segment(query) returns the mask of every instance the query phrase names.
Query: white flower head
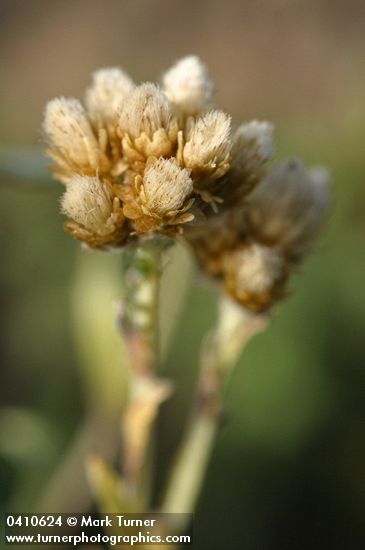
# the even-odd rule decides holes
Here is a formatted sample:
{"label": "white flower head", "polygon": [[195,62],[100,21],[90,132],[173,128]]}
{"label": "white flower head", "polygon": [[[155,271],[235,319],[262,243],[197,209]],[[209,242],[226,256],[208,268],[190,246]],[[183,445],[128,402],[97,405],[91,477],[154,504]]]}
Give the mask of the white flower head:
{"label": "white flower head", "polygon": [[283,275],[284,269],[284,261],[283,257],[271,248],[255,243],[251,245],[235,252],[233,257],[233,261],[235,266],[235,274],[237,294],[247,293],[258,294],[262,294],[270,292]]}
{"label": "white flower head", "polygon": [[107,223],[113,212],[113,203],[111,195],[107,186],[97,177],[91,177],[78,175],[74,175],[67,184],[66,191],[61,199],[61,209],[64,214],[81,225],[86,229],[95,234],[100,235],[107,235],[111,230]]}
{"label": "white flower head", "polygon": [[52,146],[59,150],[66,158],[79,165],[88,165],[90,161],[92,150],[98,148],[98,144],[85,111],[80,102],[76,99],[60,97],[51,101],[46,105],[43,128]]}
{"label": "white flower head", "polygon": [[143,132],[152,138],[154,133],[161,129],[168,129],[170,118],[170,111],[168,99],[158,86],[151,83],[144,83],[136,88],[127,95],[123,104],[120,116],[119,123],[121,130],[129,134],[134,139],[138,138]]}
{"label": "white flower head", "polygon": [[268,122],[255,120],[248,123],[240,125],[237,129],[234,136],[233,143],[232,153],[238,163],[248,163],[252,160],[259,163],[266,162],[272,158],[274,151],[273,134],[274,128],[272,124]]}
{"label": "white flower head", "polygon": [[106,68],[95,71],[92,76],[92,85],[86,90],[85,99],[85,103],[92,120],[100,119],[105,122],[109,122],[115,119],[121,106],[123,101],[129,92],[133,90],[134,86],[133,82],[127,74],[119,68]]}
{"label": "white flower head", "polygon": [[255,230],[266,240],[274,242],[294,255],[300,255],[311,243],[321,225],[329,204],[329,185],[330,179],[328,171],[324,168],[318,168],[306,169],[301,162],[294,160],[281,163],[270,172],[253,192],[249,199],[248,215]]}
{"label": "white flower head", "polygon": [[186,200],[193,191],[193,184],[188,170],[180,168],[174,160],[161,158],[146,169],[143,179],[144,199],[144,205],[147,211],[162,215],[178,210],[182,208]]}
{"label": "white flower head", "polygon": [[164,73],[162,80],[164,90],[169,100],[173,104],[185,115],[195,115],[206,109],[210,102],[214,88],[213,83],[209,77],[208,72],[206,67],[198,57],[194,55],[190,55],[183,58],[175,63],[168,71]]}
{"label": "white flower head", "polygon": [[196,120],[188,135],[188,140],[184,146],[183,155],[186,166],[193,170],[211,170],[216,168],[219,164],[227,162],[231,146],[230,132],[231,130],[231,117],[227,115],[222,111],[217,110],[213,110]]}

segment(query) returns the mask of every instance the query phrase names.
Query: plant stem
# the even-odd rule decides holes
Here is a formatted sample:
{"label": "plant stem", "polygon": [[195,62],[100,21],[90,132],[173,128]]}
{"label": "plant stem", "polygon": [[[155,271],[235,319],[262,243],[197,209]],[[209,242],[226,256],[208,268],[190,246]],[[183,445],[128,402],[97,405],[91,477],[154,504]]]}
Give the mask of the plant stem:
{"label": "plant stem", "polygon": [[158,378],[156,373],[158,360],[159,338],[158,326],[159,292],[161,269],[161,256],[169,241],[157,238],[144,240],[138,247],[130,249],[125,259],[124,270],[125,293],[119,317],[119,324],[127,344],[130,362],[129,391],[129,402],[123,414],[121,425],[123,446],[122,457],[122,469],[124,478],[133,498],[138,498],[142,509],[147,508],[150,491],[150,481],[146,466],[153,428],[153,423],[157,415],[160,404],[171,394],[171,387],[169,382]]}
{"label": "plant stem", "polygon": [[149,357],[144,357],[143,365],[132,356],[131,366],[134,371],[142,367],[150,372],[155,369],[158,351],[158,309],[161,267],[161,255],[166,245],[166,240],[156,238],[154,239],[147,239],[137,246],[130,247],[124,254],[123,271],[123,276],[125,292],[123,302],[124,310],[122,318],[123,332],[135,332],[144,340],[151,353]]}
{"label": "plant stem", "polygon": [[[223,394],[226,383],[238,358],[246,344],[254,334],[263,330],[267,324],[266,318],[245,313],[243,309],[226,298],[222,300],[217,326],[213,334],[208,335],[202,347],[200,374],[196,399],[193,415],[186,433],[183,439],[168,485],[161,511],[173,513],[192,513],[195,509],[218,430],[221,423],[223,404]],[[183,531],[187,526],[180,526]]]}
{"label": "plant stem", "polygon": [[[197,414],[190,426],[186,434],[171,476],[162,507],[162,511],[168,513],[192,513],[194,509],[200,493],[202,483],[209,461],[216,435],[218,426],[217,422],[212,418],[207,417],[203,414]],[[182,532],[186,526],[181,526]]]}

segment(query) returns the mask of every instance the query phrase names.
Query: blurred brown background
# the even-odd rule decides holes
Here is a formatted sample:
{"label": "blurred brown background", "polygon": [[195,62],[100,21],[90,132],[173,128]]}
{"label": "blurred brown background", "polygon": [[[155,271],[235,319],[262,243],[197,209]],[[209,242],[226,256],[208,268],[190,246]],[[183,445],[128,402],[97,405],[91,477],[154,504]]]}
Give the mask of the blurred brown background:
{"label": "blurred brown background", "polygon": [[[216,85],[216,103],[231,112],[236,122],[254,118],[271,120],[275,125],[279,156],[299,156],[309,164],[326,163],[334,176],[334,201],[328,227],[317,249],[293,283],[294,295],[281,306],[269,332],[256,338],[238,368],[228,394],[229,421],[219,439],[194,523],[197,549],[243,548],[247,550],[358,549],[365,547],[365,342],[365,216],[364,107],[365,5],[362,1],[321,0],[211,1],[173,0],[0,0],[0,89],[0,147],[2,155],[0,221],[2,236],[1,303],[1,368],[0,451],[2,507],[30,511],[55,471],[65,459],[105,371],[93,373],[93,389],[85,391],[85,374],[80,366],[86,355],[75,341],[75,323],[81,324],[74,307],[84,292],[90,315],[97,312],[105,287],[114,276],[118,260],[85,259],[76,243],[63,233],[57,202],[61,189],[47,175],[29,147],[41,147],[40,123],[45,102],[56,95],[81,96],[94,69],[104,66],[121,65],[137,81],[154,80],[178,58],[191,53],[198,54],[208,66]],[[160,423],[162,451],[160,476],[177,440],[193,380],[200,337],[212,323],[216,298],[214,290],[193,274],[190,280],[187,297],[165,366],[180,390],[164,409]],[[16,167],[23,177],[14,179],[9,164],[12,150],[22,147],[24,161]],[[176,279],[166,315],[172,322]],[[82,325],[83,338],[89,339],[88,326]],[[75,483],[84,473],[75,469]]]}
{"label": "blurred brown background", "polygon": [[121,64],[137,81],[154,80],[177,58],[195,52],[207,63],[217,84],[217,102],[238,117],[268,117],[279,112],[289,121],[307,121],[307,131],[325,127],[329,131],[343,131],[349,118],[355,117],[363,105],[364,6],[362,1],[315,0],[217,1],[138,0],[74,1],[53,0],[1,1],[2,101],[2,131],[6,141],[27,143],[36,139],[35,131],[38,127],[45,100],[56,95],[80,94],[89,80],[89,74],[98,66]]}

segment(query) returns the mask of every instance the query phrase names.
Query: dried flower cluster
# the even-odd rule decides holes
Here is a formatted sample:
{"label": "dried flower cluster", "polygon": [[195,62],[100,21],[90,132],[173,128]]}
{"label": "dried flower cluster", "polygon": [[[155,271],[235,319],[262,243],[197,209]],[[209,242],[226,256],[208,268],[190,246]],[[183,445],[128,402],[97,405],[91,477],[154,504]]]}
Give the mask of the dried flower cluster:
{"label": "dried flower cluster", "polygon": [[306,253],[319,229],[328,204],[328,173],[322,168],[308,170],[298,161],[284,162],[268,172],[266,164],[273,156],[273,126],[267,122],[254,121],[241,125],[232,133],[230,115],[212,107],[213,84],[203,63],[195,56],[188,56],[178,62],[162,76],[161,87],[147,82],[138,86],[119,68],[102,69],[94,73],[92,82],[85,95],[84,106],[77,99],[57,98],[47,104],[43,127],[48,145],[47,153],[55,163],[54,174],[66,187],[61,201],[62,211],[68,218],[64,229],[91,247],[120,247],[146,233],[161,233],[172,237],[182,234],[192,248],[203,270],[220,282],[235,299],[253,311],[264,311],[285,294],[288,275]]}

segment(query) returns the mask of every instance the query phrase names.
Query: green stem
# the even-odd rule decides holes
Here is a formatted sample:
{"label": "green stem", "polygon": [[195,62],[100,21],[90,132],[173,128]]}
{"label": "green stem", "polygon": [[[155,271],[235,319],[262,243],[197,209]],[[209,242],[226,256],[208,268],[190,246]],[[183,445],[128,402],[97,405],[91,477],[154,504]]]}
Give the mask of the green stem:
{"label": "green stem", "polygon": [[[215,439],[218,427],[216,420],[203,414],[198,414],[190,426],[175,464],[173,472],[165,496],[162,508],[162,512],[182,514],[192,513],[195,508],[200,493],[201,487],[211,454]],[[183,531],[185,526],[181,526]]]}
{"label": "green stem", "polygon": [[[214,333],[207,338],[203,345],[201,358],[200,375],[195,409],[190,423],[181,445],[178,456],[171,474],[161,511],[179,513],[192,513],[196,507],[216,436],[220,425],[223,406],[223,392],[232,371],[244,347],[254,334],[264,329],[267,323],[267,319],[245,313],[243,309],[234,304],[230,300],[224,299],[221,304],[219,319]],[[181,526],[183,531],[185,526]]]}
{"label": "green stem", "polygon": [[[124,331],[137,333],[144,338],[152,353],[151,361],[157,363],[159,343],[158,324],[159,324],[158,313],[161,267],[161,256],[168,243],[165,239],[156,237],[152,239],[146,238],[140,245],[131,247],[125,251],[123,265],[124,297],[123,301],[125,309],[124,314]],[[150,364],[150,368],[154,369],[156,365]],[[136,365],[131,360],[133,369]]]}
{"label": "green stem", "polygon": [[124,295],[120,325],[127,344],[130,362],[129,401],[122,418],[122,438],[123,442],[122,465],[123,474],[134,498],[138,498],[143,509],[148,505],[151,483],[151,459],[146,456],[150,455],[154,421],[157,415],[160,403],[170,395],[170,387],[167,381],[161,380],[156,375],[159,352],[159,293],[161,273],[161,255],[170,241],[156,237],[152,239],[146,239],[137,247],[129,249],[125,255],[124,270]]}

